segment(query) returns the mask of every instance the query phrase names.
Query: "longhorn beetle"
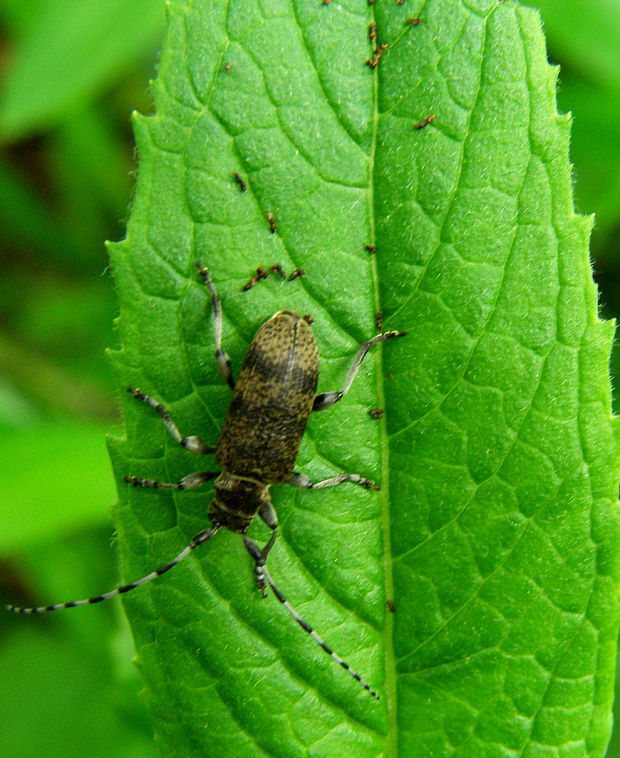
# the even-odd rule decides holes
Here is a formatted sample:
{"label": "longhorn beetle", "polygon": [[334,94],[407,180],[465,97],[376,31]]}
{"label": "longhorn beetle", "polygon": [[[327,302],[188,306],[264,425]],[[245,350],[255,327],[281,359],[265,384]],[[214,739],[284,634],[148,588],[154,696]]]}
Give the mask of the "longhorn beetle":
{"label": "longhorn beetle", "polygon": [[[342,473],[319,482],[314,482],[293,468],[310,412],[327,409],[342,399],[349,389],[366,354],[373,345],[395,337],[405,336],[405,332],[391,331],[380,334],[360,345],[341,390],[315,395],[319,371],[318,351],[310,325],[311,317],[302,317],[290,310],[280,310],[260,327],[248,350],[237,381],[233,380],[229,355],[221,348],[222,328],[222,312],[220,299],[207,268],[196,262],[200,275],[211,295],[214,325],[215,355],[219,371],[233,392],[227,416],[216,447],[208,445],[196,436],[182,436],[166,409],[155,399],[138,389],[126,388],[133,396],[155,409],[173,438],[185,449],[198,454],[214,453],[222,471],[206,471],[189,474],[174,484],[127,475],[124,480],[135,487],[180,490],[194,489],[215,478],[214,495],[206,511],[212,526],[199,532],[175,558],[140,579],[101,595],[82,600],[31,608],[7,606],[8,610],[20,614],[33,614],[96,603],[130,591],[169,571],[197,547],[207,542],[222,528],[241,534],[247,550],[254,561],[256,586],[265,598],[268,586],[296,623],[304,629],[323,650],[355,679],[377,700],[380,696],[339,656],[322,639],[294,609],[274,583],[266,566],[266,560],[276,540],[278,520],[268,492],[272,484],[286,483],[301,488],[316,489],[352,482],[368,489],[380,489],[372,481],[356,474]],[[262,549],[246,536],[247,529],[257,513],[272,531],[270,538]]]}

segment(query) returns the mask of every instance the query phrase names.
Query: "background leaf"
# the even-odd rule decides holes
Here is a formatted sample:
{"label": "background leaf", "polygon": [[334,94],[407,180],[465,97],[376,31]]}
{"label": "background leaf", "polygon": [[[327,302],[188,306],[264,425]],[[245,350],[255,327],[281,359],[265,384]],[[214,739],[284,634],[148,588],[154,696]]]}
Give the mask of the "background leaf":
{"label": "background leaf", "polygon": [[[0,101],[0,138],[5,140],[32,134],[61,120],[69,109],[79,109],[95,91],[100,91],[139,54],[147,52],[160,32],[162,23],[162,3],[158,0],[96,0],[86,3],[79,0],[44,0],[38,3],[37,13],[27,19],[21,8],[8,6],[4,11],[22,31],[21,55],[14,63],[3,88],[3,95]],[[63,24],[57,24],[60,16]]]}
{"label": "background leaf", "polygon": [[[197,257],[208,263],[223,297],[226,345],[237,367],[256,327],[278,307],[312,312],[322,357],[321,390],[338,387],[358,342],[373,332],[373,312],[383,308],[387,327],[411,329],[410,337],[374,354],[345,402],[311,421],[298,466],[314,478],[343,469],[375,476],[384,484],[379,496],[347,489],[317,493],[274,491],[283,531],[270,567],[295,605],[386,697],[378,706],[300,634],[273,600],[254,599],[250,563],[236,535],[224,535],[165,579],[126,599],[161,744],[168,755],[300,755],[385,754],[489,756],[509,751],[540,757],[570,742],[578,755],[602,755],[608,736],[616,631],[617,520],[614,508],[617,461],[606,369],[612,329],[599,321],[587,256],[588,221],[572,214],[567,118],[555,115],[555,71],[548,67],[537,15],[509,4],[428,1],[420,10],[421,26],[406,24],[412,8],[358,1],[341,4],[172,3],[153,117],[135,119],[141,171],[127,239],[111,249],[121,304],[122,351],[114,357],[120,384],[138,385],[167,403],[183,430],[215,440],[228,395],[215,373],[207,299],[192,268]],[[124,502],[116,515],[129,577],[168,559],[204,525],[207,496],[132,491],[120,486]],[[126,397],[128,440],[112,444],[116,472],[176,480],[192,466],[151,412]],[[308,271],[301,283],[269,282],[246,295],[239,290],[254,268],[276,261]],[[375,73],[366,68],[368,23],[374,18],[388,49]],[[236,170],[246,176],[251,190],[243,195],[230,176]],[[373,423],[364,411],[385,405],[385,422]],[[433,112],[438,118],[423,131],[412,126]],[[275,213],[279,234],[270,235],[265,213]],[[377,257],[366,254],[365,243],[377,244]]]}
{"label": "background leaf", "polygon": [[[24,547],[44,533],[47,538],[74,529],[79,525],[98,525],[105,521],[107,510],[114,498],[110,467],[105,455],[104,435],[107,428],[102,425],[83,426],[76,429],[74,425],[56,423],[52,425],[35,425],[20,432],[14,430],[9,438],[0,440],[0,459],[9,455],[9,444],[16,461],[24,461],[23,467],[12,466],[10,479],[5,484],[6,499],[1,502],[0,511],[3,528],[0,537],[0,549]],[[80,465],[76,466],[76,437],[80,440]],[[41,486],[42,481],[46,483],[44,493]]]}
{"label": "background leaf", "polygon": [[620,6],[607,0],[578,0],[568,5],[557,0],[541,0],[537,4],[542,11],[552,59],[562,61],[562,74],[559,95],[560,106],[573,114],[574,120],[571,137],[571,157],[575,164],[577,209],[585,211],[596,210],[593,243],[599,285],[604,293],[604,305],[610,305],[605,278],[617,279],[617,245],[614,237],[620,224],[620,183],[617,167],[620,162],[620,148],[614,123],[620,104],[620,51],[616,42],[620,33]]}
{"label": "background leaf", "polygon": [[[0,727],[3,735],[2,758],[38,758],[44,753],[49,758],[80,756],[154,756],[155,752],[147,737],[148,727],[144,729],[135,670],[129,663],[131,640],[119,609],[110,604],[95,616],[67,614],[39,617],[39,624],[22,624],[25,619],[7,614],[2,627],[3,644],[0,649]],[[117,577],[109,558],[110,528],[96,529],[82,529],[75,535],[64,534],[62,541],[54,542],[58,528],[49,530],[52,536],[42,539],[41,534],[33,534],[31,545],[39,547],[26,554],[24,575],[41,594],[34,598],[25,593],[20,599],[27,603],[45,596],[66,597],[75,592],[87,596],[96,581],[111,586]],[[79,739],[67,739],[69,726],[79,731]],[[124,646],[125,666],[118,664],[119,652]],[[13,600],[20,597],[16,585],[12,590]],[[49,524],[39,517],[38,521],[46,530]]]}
{"label": "background leaf", "polygon": [[[608,0],[574,0],[569,5],[558,0],[537,0],[536,4],[541,10],[547,27],[551,28],[553,44],[574,67],[589,75],[593,81],[610,89],[620,90],[620,59],[618,55],[617,40],[620,33],[620,6]],[[581,39],[586,44],[578,44]]]}
{"label": "background leaf", "polygon": [[[1,502],[0,591],[3,601],[29,605],[49,602],[51,598],[85,596],[119,583],[108,509],[114,494],[104,436],[119,419],[110,366],[102,351],[114,341],[113,320],[117,308],[103,240],[121,235],[132,183],[133,141],[127,118],[131,107],[149,107],[146,83],[156,58],[157,30],[145,15],[147,3],[78,3],[43,0],[0,0],[2,102],[19,121],[0,136],[0,439],[3,475]],[[131,663],[132,642],[122,611],[109,607],[92,617],[70,614],[28,619],[0,613],[0,728],[3,758],[33,758],[76,755],[150,756],[156,754],[145,703],[139,698],[140,676]],[[148,0],[162,29],[164,10],[159,0]]]}

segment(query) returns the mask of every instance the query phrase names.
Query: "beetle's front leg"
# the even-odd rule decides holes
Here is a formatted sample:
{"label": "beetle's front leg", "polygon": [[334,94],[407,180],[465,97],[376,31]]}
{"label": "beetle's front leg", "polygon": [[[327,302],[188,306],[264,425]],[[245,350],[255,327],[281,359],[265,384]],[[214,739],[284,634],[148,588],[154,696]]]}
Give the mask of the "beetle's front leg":
{"label": "beetle's front leg", "polygon": [[290,485],[302,488],[313,489],[335,486],[345,482],[351,482],[369,489],[379,490],[381,488],[371,480],[367,479],[356,474],[342,473],[336,476],[317,482],[313,482],[306,476],[299,472],[293,472],[287,481]]}
{"label": "beetle's front leg", "polygon": [[178,428],[171,418],[165,407],[154,398],[148,395],[138,388],[126,387],[127,391],[135,398],[144,402],[155,409],[173,438],[184,448],[198,454],[206,454],[215,452],[216,447],[208,445],[196,436],[182,436]]}
{"label": "beetle's front leg", "polygon": [[196,265],[205,285],[208,289],[212,297],[213,320],[214,324],[215,355],[219,371],[228,384],[231,389],[234,389],[235,383],[232,375],[231,362],[229,356],[221,347],[222,333],[222,323],[223,325],[221,302],[219,295],[210,277],[209,271],[207,267],[203,267],[199,260]]}
{"label": "beetle's front leg", "polygon": [[323,410],[332,406],[340,400],[348,391],[355,377],[364,358],[372,346],[388,339],[406,336],[407,332],[402,331],[390,331],[379,335],[361,344],[350,368],[341,391],[324,393],[316,396],[314,402],[312,410],[317,411]]}

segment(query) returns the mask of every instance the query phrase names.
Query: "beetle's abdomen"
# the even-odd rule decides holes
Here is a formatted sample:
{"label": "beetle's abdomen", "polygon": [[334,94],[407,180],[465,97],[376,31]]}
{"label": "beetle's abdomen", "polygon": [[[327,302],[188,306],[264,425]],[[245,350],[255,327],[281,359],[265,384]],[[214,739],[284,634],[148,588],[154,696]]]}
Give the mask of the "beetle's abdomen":
{"label": "beetle's abdomen", "polygon": [[293,470],[297,453],[315,397],[318,378],[319,364],[315,340],[309,324],[294,312],[285,310],[277,313],[259,329],[250,346],[236,383],[228,413],[217,447],[216,458],[224,470],[236,475],[250,477],[265,483],[284,482]]}

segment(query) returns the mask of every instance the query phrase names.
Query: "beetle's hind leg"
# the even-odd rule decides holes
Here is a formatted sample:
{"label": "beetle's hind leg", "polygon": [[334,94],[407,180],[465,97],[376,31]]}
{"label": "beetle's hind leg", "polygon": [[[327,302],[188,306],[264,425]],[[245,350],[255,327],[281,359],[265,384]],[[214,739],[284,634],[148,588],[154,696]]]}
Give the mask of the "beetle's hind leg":
{"label": "beetle's hind leg", "polygon": [[314,489],[336,486],[345,482],[351,482],[369,489],[379,490],[381,488],[371,480],[367,479],[356,474],[342,473],[336,476],[317,482],[313,482],[305,475],[299,472],[293,472],[287,481],[288,484],[301,488]]}
{"label": "beetle's hind leg", "polygon": [[212,297],[212,303],[214,327],[215,349],[215,355],[219,371],[231,389],[234,389],[235,383],[232,376],[231,363],[229,356],[221,347],[222,333],[222,316],[221,301],[216,289],[210,277],[209,271],[207,267],[203,267],[200,261],[196,261],[196,265],[199,270],[199,273],[205,285],[208,289]]}
{"label": "beetle's hind leg", "polygon": [[332,406],[340,400],[348,391],[355,377],[364,358],[372,346],[388,339],[399,337],[406,336],[407,332],[394,331],[390,331],[378,335],[362,344],[358,350],[350,368],[341,391],[324,393],[316,396],[314,402],[312,410],[317,411],[323,410]]}
{"label": "beetle's hind leg", "polygon": [[216,447],[208,445],[196,436],[182,436],[178,428],[171,419],[169,413],[161,403],[138,388],[127,387],[127,391],[135,398],[144,402],[155,409],[173,438],[183,447],[197,454],[206,454],[215,452]]}
{"label": "beetle's hind leg", "polygon": [[161,489],[186,490],[190,490],[198,488],[208,481],[218,476],[220,472],[195,472],[184,477],[176,483],[172,483],[132,476],[125,476],[124,481],[135,487]]}

